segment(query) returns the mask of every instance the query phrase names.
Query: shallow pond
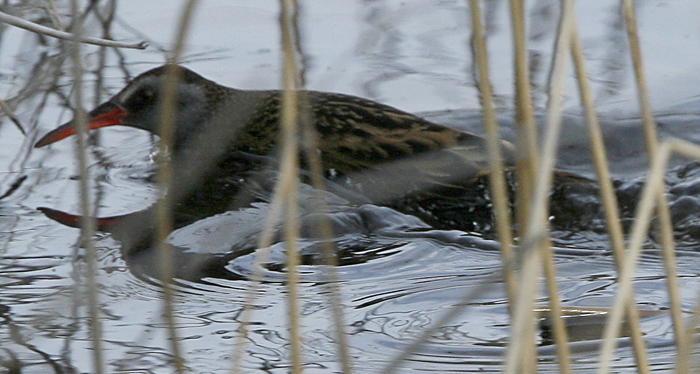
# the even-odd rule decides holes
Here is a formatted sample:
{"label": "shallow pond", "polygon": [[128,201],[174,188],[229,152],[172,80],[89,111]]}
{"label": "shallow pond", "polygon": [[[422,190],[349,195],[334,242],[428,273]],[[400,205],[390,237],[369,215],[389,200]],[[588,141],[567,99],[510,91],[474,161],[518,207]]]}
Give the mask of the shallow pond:
{"label": "shallow pond", "polygon": [[[66,44],[6,26],[0,33],[0,97],[8,101],[28,133],[25,138],[6,118],[0,128],[0,193],[12,190],[0,203],[0,359],[7,371],[21,362],[22,373],[91,372],[91,348],[83,290],[77,277],[83,267],[82,251],[76,249],[79,231],[50,220],[35,208],[43,206],[74,213],[79,211],[77,174],[72,142],[64,141],[43,149],[31,148],[38,137],[72,117],[64,102],[73,89]],[[508,308],[501,277],[501,259],[497,243],[480,233],[432,229],[413,217],[373,205],[356,206],[339,201],[335,208],[345,232],[334,239],[341,255],[340,280],[349,344],[357,373],[377,372],[445,311],[460,303],[463,296],[479,287],[478,296],[402,365],[401,372],[501,372],[509,334]],[[304,4],[299,18],[308,89],[349,93],[386,103],[446,125],[482,133],[469,48],[468,8],[460,1],[328,1]],[[583,1],[578,5],[579,24],[594,91],[601,110],[612,170],[624,203],[632,210],[647,164],[624,33],[620,29],[617,1]],[[252,89],[277,88],[281,83],[276,1],[203,1],[198,8],[183,63],[208,78],[231,87]],[[663,136],[674,136],[700,143],[698,90],[700,55],[700,5],[694,1],[655,1],[640,2],[637,11],[651,96]],[[162,314],[162,288],[122,260],[119,243],[106,233],[97,235],[104,356],[108,372],[172,373],[168,338]],[[183,355],[191,372],[224,372],[229,369],[241,308],[249,283],[253,254],[244,251],[224,265],[229,277],[177,282],[175,310]],[[173,36],[179,9],[172,1],[119,2],[110,30],[112,38],[150,42],[145,51],[107,49],[103,56],[98,47],[84,46],[87,108],[118,92],[128,79],[162,63]],[[118,215],[143,210],[155,201],[156,187],[151,181],[153,141],[145,132],[124,128],[103,129],[88,157],[99,217]],[[605,307],[611,304],[617,274],[601,222],[592,217],[587,222],[558,227],[553,234],[562,304],[572,307]],[[255,305],[243,366],[246,372],[287,372],[290,365],[283,244],[275,243]],[[698,276],[700,167],[678,158],[668,173],[669,198],[677,229],[679,282],[684,310],[691,311],[700,288]],[[673,369],[675,354],[670,316],[662,312],[668,305],[662,258],[651,234],[634,282],[639,308],[650,312],[642,321],[652,371]],[[323,266],[309,263],[301,267],[301,308],[305,372],[339,372]],[[203,220],[172,233],[169,242],[194,253],[215,253],[233,248],[251,248],[268,208],[261,202],[248,208]],[[486,2],[492,72],[505,138],[512,139],[512,76],[507,2]],[[533,90],[538,109],[544,107],[547,75],[557,18],[557,1],[541,1],[529,5]],[[584,128],[578,114],[575,81],[567,82],[567,110],[559,168],[584,176],[594,177]],[[588,373],[597,365],[597,334],[604,320],[579,321],[587,332],[572,333],[573,369]],[[11,1],[6,10],[33,21],[46,22],[46,12],[31,2]],[[621,338],[614,362],[615,372],[635,372],[632,351],[626,338]],[[543,332],[539,340],[540,370],[557,373],[556,355]],[[92,11],[86,18],[87,33],[101,36],[103,27]],[[582,207],[595,205],[596,196],[583,194],[570,200]],[[301,239],[302,252],[312,257],[317,241]]]}

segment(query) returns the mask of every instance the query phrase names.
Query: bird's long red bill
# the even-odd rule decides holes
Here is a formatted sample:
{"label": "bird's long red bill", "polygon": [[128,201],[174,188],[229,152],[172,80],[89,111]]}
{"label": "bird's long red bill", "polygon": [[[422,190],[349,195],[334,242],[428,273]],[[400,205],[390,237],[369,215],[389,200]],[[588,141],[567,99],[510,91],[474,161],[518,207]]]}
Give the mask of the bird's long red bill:
{"label": "bird's long red bill", "polygon": [[[126,115],[125,111],[111,102],[107,102],[99,106],[89,113],[89,117],[87,127],[88,130],[94,130],[102,127],[113,126],[122,124],[122,118]],[[53,130],[42,137],[34,146],[36,148],[42,147],[76,134],[77,130],[73,120]]]}

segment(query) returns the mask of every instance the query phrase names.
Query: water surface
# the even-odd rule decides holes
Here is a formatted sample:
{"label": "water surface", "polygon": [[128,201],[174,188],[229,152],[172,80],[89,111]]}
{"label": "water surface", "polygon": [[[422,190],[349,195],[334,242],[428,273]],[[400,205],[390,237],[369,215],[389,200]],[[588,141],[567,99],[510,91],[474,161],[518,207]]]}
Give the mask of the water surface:
{"label": "water surface", "polygon": [[[79,231],[51,221],[35,208],[43,206],[74,213],[79,211],[77,174],[70,140],[37,150],[30,147],[39,136],[72,117],[64,99],[70,95],[72,81],[65,44],[9,27],[1,30],[0,91],[29,133],[25,138],[6,118],[0,128],[0,185],[5,192],[21,178],[26,178],[0,205],[0,357],[6,370],[21,363],[22,373],[91,372],[91,345],[84,302],[82,250],[75,249]],[[458,316],[440,329],[403,367],[403,372],[500,372],[510,329],[497,243],[481,233],[432,229],[413,217],[377,206],[355,206],[339,202],[336,208],[346,230],[334,239],[341,256],[339,274],[349,343],[357,372],[376,372],[467,293],[488,284]],[[305,3],[300,16],[308,88],[354,94],[392,105],[444,124],[482,133],[469,49],[468,9],[460,2],[426,0],[417,2],[375,1]],[[252,267],[254,237],[268,209],[263,203],[202,221],[171,234],[170,243],[198,253],[248,248],[225,265],[232,277],[177,282],[176,312],[183,355],[191,372],[226,372]],[[577,16],[593,87],[603,117],[612,170],[629,206],[633,208],[647,165],[629,59],[615,1],[580,1]],[[199,6],[183,63],[206,77],[226,85],[252,90],[280,87],[280,67],[276,1],[236,1],[205,1]],[[122,258],[119,243],[106,233],[96,236],[105,358],[108,372],[172,373],[159,285],[129,268]],[[654,1],[637,4],[648,81],[662,135],[697,141],[698,88],[698,5],[694,1]],[[87,73],[86,106],[90,107],[120,90],[127,79],[162,63],[172,40],[179,7],[168,1],[119,3],[111,31],[114,39],[146,40],[152,45],[146,51],[106,50],[103,66],[98,47],[83,46]],[[141,130],[112,128],[101,130],[97,144],[89,150],[89,166],[100,217],[143,210],[155,201],[156,188],[151,181],[153,140]],[[594,220],[588,226],[576,225],[554,232],[558,281],[563,304],[572,307],[606,307],[612,303],[616,273],[602,223]],[[247,372],[287,372],[290,366],[283,243],[274,243],[258,294],[243,365]],[[312,262],[318,242],[307,238],[299,243],[308,261],[301,269],[301,306],[306,372],[339,372],[323,266]],[[668,173],[669,198],[679,241],[678,274],[684,311],[692,310],[698,291],[698,168],[679,158]],[[650,312],[641,326],[650,349],[652,371],[671,370],[675,356],[663,267],[658,247],[651,235],[634,280],[639,307]],[[492,77],[506,137],[512,139],[512,77],[507,2],[486,2]],[[547,73],[556,26],[557,1],[536,1],[528,9],[534,97],[539,109],[545,106]],[[567,82],[567,113],[559,167],[583,176],[594,177],[578,108],[574,78]],[[589,372],[596,364],[598,337],[573,333],[573,364],[576,372]],[[621,338],[614,365],[616,372],[635,372],[629,341]],[[554,350],[543,336],[539,337],[540,367],[544,372],[558,372]],[[9,8],[33,22],[45,19],[43,10],[15,0]],[[86,18],[88,34],[99,35],[102,27],[93,14]],[[579,319],[591,332],[601,328],[601,320]],[[582,194],[583,207],[595,196]]]}

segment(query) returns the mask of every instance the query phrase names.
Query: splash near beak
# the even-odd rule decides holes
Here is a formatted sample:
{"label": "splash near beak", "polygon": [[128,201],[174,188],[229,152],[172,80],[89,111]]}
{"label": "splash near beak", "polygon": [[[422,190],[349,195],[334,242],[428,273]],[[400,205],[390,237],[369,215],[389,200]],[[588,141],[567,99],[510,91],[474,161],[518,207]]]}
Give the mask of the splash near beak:
{"label": "splash near beak", "polygon": [[[102,127],[113,126],[122,124],[122,118],[126,115],[125,111],[114,104],[110,102],[106,102],[95,109],[88,114],[89,119],[87,126],[88,130],[94,130]],[[73,120],[53,130],[42,137],[34,146],[36,148],[42,147],[76,134],[77,130],[73,122]]]}

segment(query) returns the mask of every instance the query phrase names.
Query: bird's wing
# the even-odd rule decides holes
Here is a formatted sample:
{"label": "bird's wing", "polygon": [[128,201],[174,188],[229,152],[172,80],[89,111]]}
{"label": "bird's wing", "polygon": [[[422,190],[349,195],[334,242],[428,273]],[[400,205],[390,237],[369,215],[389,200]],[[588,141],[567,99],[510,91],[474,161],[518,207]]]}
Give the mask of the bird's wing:
{"label": "bird's wing", "polygon": [[[357,97],[336,94],[317,96],[310,95],[312,114],[321,140],[319,147],[325,166],[332,176],[337,173],[357,183],[373,186],[372,190],[380,189],[399,194],[419,190],[432,190],[450,188],[463,188],[476,178],[489,172],[485,139],[477,135],[438,125],[411,114],[403,112],[394,108]],[[511,167],[514,162],[513,146],[503,141],[502,152],[506,165]],[[369,194],[367,186],[362,191]]]}

